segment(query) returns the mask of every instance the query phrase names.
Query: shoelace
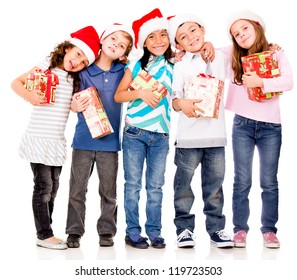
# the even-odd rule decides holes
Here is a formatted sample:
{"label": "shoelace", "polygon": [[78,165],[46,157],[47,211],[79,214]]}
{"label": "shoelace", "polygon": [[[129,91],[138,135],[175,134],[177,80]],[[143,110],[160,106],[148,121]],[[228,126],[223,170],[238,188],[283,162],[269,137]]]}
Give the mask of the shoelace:
{"label": "shoelace", "polygon": [[230,239],[226,232],[223,230],[218,231],[216,232],[221,239],[225,240]]}
{"label": "shoelace", "polygon": [[187,229],[185,230],[179,235],[177,239],[178,241],[184,238],[194,238],[194,234],[189,230]]}

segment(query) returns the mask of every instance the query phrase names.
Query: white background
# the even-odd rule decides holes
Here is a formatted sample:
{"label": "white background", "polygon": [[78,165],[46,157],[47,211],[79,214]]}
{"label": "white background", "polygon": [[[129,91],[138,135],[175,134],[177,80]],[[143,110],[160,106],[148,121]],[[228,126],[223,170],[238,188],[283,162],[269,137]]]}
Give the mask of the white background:
{"label": "white background", "polygon": [[[247,8],[261,15],[267,26],[267,37],[270,42],[276,42],[284,49],[294,71],[296,67],[296,14],[292,1],[237,1],[233,0],[217,1],[182,0],[178,1],[162,0],[127,0],[123,1],[65,0],[39,1],[33,0],[21,1],[11,0],[1,4],[0,30],[1,40],[0,46],[1,62],[0,72],[1,92],[1,185],[2,191],[0,207],[1,223],[0,235],[1,275],[1,279],[14,279],[40,277],[44,279],[52,279],[56,276],[60,279],[85,279],[93,276],[74,276],[74,269],[81,265],[86,268],[120,266],[127,269],[130,265],[141,268],[160,268],[167,270],[169,266],[222,266],[224,270],[223,276],[212,276],[217,279],[228,279],[233,276],[240,279],[263,276],[275,280],[284,274],[292,276],[294,272],[296,221],[296,152],[294,135],[296,135],[296,97],[293,90],[284,94],[281,99],[283,130],[283,143],[279,171],[280,195],[278,234],[282,245],[279,250],[268,250],[263,248],[260,230],[260,221],[261,203],[256,154],[252,192],[250,196],[251,205],[250,230],[247,249],[220,250],[209,245],[209,239],[205,230],[200,188],[199,169],[193,183],[196,195],[196,200],[193,210],[197,218],[196,226],[197,244],[196,248],[189,251],[177,250],[175,243],[175,235],[172,185],[175,168],[173,162],[174,149],[173,145],[176,120],[176,114],[172,116],[171,150],[168,158],[163,209],[163,235],[167,243],[166,250],[139,250],[127,248],[124,243],[125,224],[123,206],[123,176],[121,159],[118,180],[118,194],[119,214],[118,231],[113,248],[99,248],[96,224],[100,205],[97,190],[98,179],[95,172],[90,181],[87,202],[86,233],[82,240],[81,248],[75,250],[53,251],[35,247],[35,230],[31,206],[32,188],[32,174],[29,164],[18,157],[18,145],[27,123],[32,107],[16,95],[10,88],[10,84],[13,79],[30,69],[52,51],[55,45],[69,38],[69,34],[87,25],[93,25],[101,34],[105,27],[114,22],[129,24],[155,8],[160,8],[164,16],[185,12],[196,13],[206,24],[206,39],[218,47],[230,44],[226,31],[225,21],[231,12]],[[72,138],[76,121],[76,115],[71,112],[66,132],[69,149],[68,158],[61,175],[61,184],[56,203],[53,228],[56,236],[66,239],[65,231]],[[232,114],[226,111],[227,117],[228,145],[226,152],[225,206],[224,211],[227,218],[226,230],[232,235],[232,218],[231,203],[233,176],[231,141]],[[160,278],[178,279],[182,276],[169,276],[165,273]],[[142,224],[144,217],[144,201],[141,200],[141,209]],[[129,277],[129,279],[152,279],[152,277]],[[114,279],[110,277],[94,276],[98,279]],[[39,260],[54,260],[49,262]]]}

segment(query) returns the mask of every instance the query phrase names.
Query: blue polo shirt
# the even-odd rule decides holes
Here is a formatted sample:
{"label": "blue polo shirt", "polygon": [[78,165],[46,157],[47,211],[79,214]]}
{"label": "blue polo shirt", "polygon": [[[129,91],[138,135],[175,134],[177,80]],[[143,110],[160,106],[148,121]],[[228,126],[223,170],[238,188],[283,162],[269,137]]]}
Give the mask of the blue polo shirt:
{"label": "blue polo shirt", "polygon": [[78,119],[72,144],[72,149],[99,151],[109,151],[113,152],[121,150],[120,139],[120,131],[122,115],[122,103],[116,103],[114,100],[114,94],[124,74],[124,69],[125,65],[120,63],[113,63],[111,68],[107,71],[102,70],[94,63],[80,72],[80,78],[81,80],[80,91],[92,86],[96,88],[98,92],[109,119],[113,128],[114,132],[101,138],[93,139],[87,126],[86,122],[82,113],[77,114]]}

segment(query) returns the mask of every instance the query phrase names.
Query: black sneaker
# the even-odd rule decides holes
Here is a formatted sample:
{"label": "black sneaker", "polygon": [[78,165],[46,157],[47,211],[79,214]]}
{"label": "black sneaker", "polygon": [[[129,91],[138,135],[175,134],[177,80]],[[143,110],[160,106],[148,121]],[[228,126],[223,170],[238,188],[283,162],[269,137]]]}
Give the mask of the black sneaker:
{"label": "black sneaker", "polygon": [[101,234],[100,237],[99,241],[99,245],[103,247],[109,247],[114,245],[113,236],[112,234]]}
{"label": "black sneaker", "polygon": [[177,246],[180,248],[193,248],[195,245],[195,241],[193,240],[194,236],[193,232],[187,229],[186,229],[180,233],[177,238]]}
{"label": "black sneaker", "polygon": [[71,248],[79,248],[80,246],[80,242],[81,236],[77,234],[69,234],[66,242],[68,247]]}
{"label": "black sneaker", "polygon": [[211,243],[215,244],[218,248],[230,248],[234,247],[234,244],[230,237],[228,235],[224,230],[219,230],[212,234],[211,239]]}

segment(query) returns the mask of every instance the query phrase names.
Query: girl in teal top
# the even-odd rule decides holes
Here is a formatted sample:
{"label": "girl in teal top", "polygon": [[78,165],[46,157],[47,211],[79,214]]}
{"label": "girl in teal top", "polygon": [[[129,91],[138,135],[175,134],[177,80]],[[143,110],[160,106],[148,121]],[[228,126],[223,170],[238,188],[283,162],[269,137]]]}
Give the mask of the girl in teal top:
{"label": "girl in teal top", "polygon": [[[173,65],[170,61],[172,53],[168,36],[168,20],[164,18],[159,10],[157,8],[140,19],[133,22],[133,27],[135,35],[135,44],[138,48],[143,49],[143,56],[138,60],[129,63],[126,70],[123,78],[116,92],[115,97],[115,102],[129,102],[125,119],[125,125],[123,135],[123,157],[125,184],[124,197],[124,203],[126,218],[126,235],[125,240],[127,244],[133,247],[144,249],[148,247],[147,238],[141,236],[141,227],[139,221],[139,206],[140,192],[142,188],[142,178],[144,167],[144,163],[146,160],[145,183],[146,192],[147,194],[145,231],[151,243],[151,246],[155,248],[165,248],[165,242],[161,235],[161,210],[163,193],[162,190],[165,179],[165,175],[166,160],[169,150],[170,106],[172,75]],[[154,93],[152,88],[141,90],[128,90],[129,85],[141,70],[145,70],[154,78],[167,88],[167,94],[162,100]]]}

